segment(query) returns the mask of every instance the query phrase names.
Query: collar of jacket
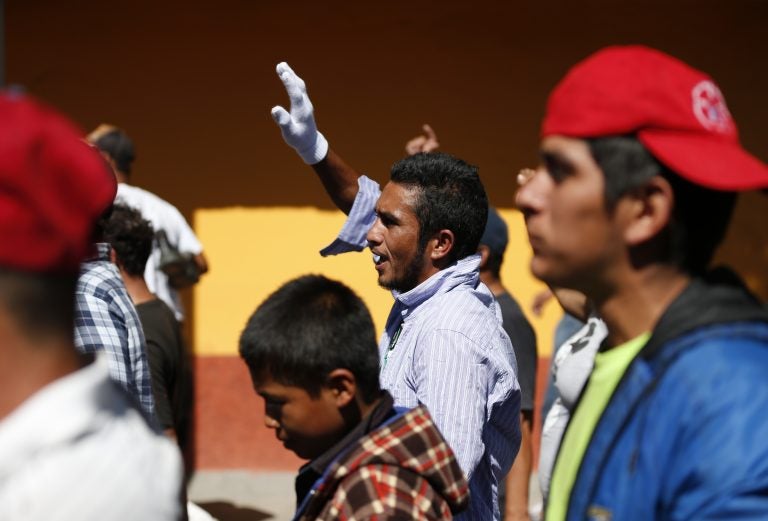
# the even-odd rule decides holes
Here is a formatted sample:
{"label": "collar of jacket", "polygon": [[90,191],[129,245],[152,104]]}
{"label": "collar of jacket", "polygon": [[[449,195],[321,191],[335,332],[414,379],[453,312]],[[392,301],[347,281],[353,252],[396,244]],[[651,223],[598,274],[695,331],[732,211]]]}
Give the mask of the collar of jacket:
{"label": "collar of jacket", "polygon": [[654,328],[651,338],[638,355],[643,358],[651,359],[657,356],[661,347],[671,340],[701,327],[725,323],[755,321],[768,322],[768,312],[749,291],[739,277],[732,271],[724,267],[720,267],[700,277],[696,277],[671,304],[664,313]]}

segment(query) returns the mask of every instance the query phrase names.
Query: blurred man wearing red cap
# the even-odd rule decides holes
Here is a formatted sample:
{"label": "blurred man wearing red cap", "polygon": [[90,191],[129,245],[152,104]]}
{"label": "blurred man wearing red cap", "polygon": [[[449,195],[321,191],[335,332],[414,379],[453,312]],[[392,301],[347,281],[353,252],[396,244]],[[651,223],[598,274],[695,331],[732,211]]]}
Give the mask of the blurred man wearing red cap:
{"label": "blurred man wearing red cap", "polygon": [[642,46],[606,48],[576,65],[551,93],[542,129],[541,164],[531,176],[523,176],[516,200],[524,215],[533,254],[532,273],[550,285],[580,290],[591,298],[610,331],[595,359],[595,366],[563,438],[551,482],[546,518],[551,521],[567,519],[633,520],[666,519],[767,519],[768,515],[768,381],[768,315],[732,272],[723,269],[708,271],[712,254],[725,233],[738,191],[768,187],[768,168],[741,148],[736,128],[720,91],[710,77],[665,54]]}
{"label": "blurred man wearing red cap", "polygon": [[57,113],[17,94],[0,96],[0,520],[78,519],[89,520],[178,519],[181,466],[178,451],[169,440],[150,429],[132,400],[119,385],[110,380],[104,361],[83,358],[73,346],[74,298],[80,264],[90,251],[94,222],[113,201],[116,183],[98,153],[79,140],[79,131]]}

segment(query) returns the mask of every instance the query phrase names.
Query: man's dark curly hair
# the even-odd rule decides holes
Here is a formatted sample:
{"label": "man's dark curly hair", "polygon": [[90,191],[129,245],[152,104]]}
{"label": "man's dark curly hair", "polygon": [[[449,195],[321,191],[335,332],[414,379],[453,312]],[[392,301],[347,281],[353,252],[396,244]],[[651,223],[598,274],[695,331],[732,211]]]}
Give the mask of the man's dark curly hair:
{"label": "man's dark curly hair", "polygon": [[115,252],[118,260],[126,272],[133,276],[143,276],[147,260],[151,252],[154,238],[154,231],[150,222],[144,219],[137,210],[118,203],[113,206],[112,212],[104,228],[104,240],[110,244]]}
{"label": "man's dark curly hair", "polygon": [[486,224],[488,207],[488,200],[476,167],[450,155],[442,153],[420,153],[401,160],[394,164],[391,170],[391,181],[402,185],[414,187],[418,190],[414,212],[420,223],[419,245],[422,249],[433,234],[442,229],[449,229],[454,233],[455,241],[448,260],[454,262],[476,252]]}

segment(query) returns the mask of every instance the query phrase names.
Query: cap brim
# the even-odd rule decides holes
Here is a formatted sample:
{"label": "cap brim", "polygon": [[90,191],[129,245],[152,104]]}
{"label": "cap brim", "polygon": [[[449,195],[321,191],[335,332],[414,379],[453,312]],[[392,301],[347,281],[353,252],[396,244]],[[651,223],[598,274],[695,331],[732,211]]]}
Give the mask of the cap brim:
{"label": "cap brim", "polygon": [[674,132],[653,130],[638,131],[638,138],[656,158],[682,177],[696,184],[717,190],[730,191],[742,191],[768,187],[768,167],[764,163],[748,153],[737,143],[714,139],[706,135],[679,134]]}

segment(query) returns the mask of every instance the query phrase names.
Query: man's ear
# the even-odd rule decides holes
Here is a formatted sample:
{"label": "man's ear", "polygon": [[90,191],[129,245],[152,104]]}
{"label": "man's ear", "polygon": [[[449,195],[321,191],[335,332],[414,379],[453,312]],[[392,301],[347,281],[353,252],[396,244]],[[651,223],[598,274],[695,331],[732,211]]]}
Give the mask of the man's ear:
{"label": "man's ear", "polygon": [[338,408],[344,408],[355,400],[357,393],[357,385],[355,376],[350,370],[343,368],[338,368],[331,371],[328,375],[326,387],[330,390]]}
{"label": "man's ear", "polygon": [[480,244],[477,251],[480,255],[481,259],[479,267],[480,270],[486,269],[485,268],[490,255],[490,249],[485,245]]}
{"label": "man's ear", "polygon": [[446,258],[452,250],[455,239],[454,233],[450,230],[446,229],[442,229],[435,233],[428,243],[430,258],[435,261]]}
{"label": "man's ear", "polygon": [[619,203],[622,207],[621,211],[627,219],[624,231],[624,239],[629,246],[636,246],[644,243],[659,235],[664,228],[670,223],[675,202],[673,189],[667,180],[660,176],[655,176],[647,184],[623,198]]}

